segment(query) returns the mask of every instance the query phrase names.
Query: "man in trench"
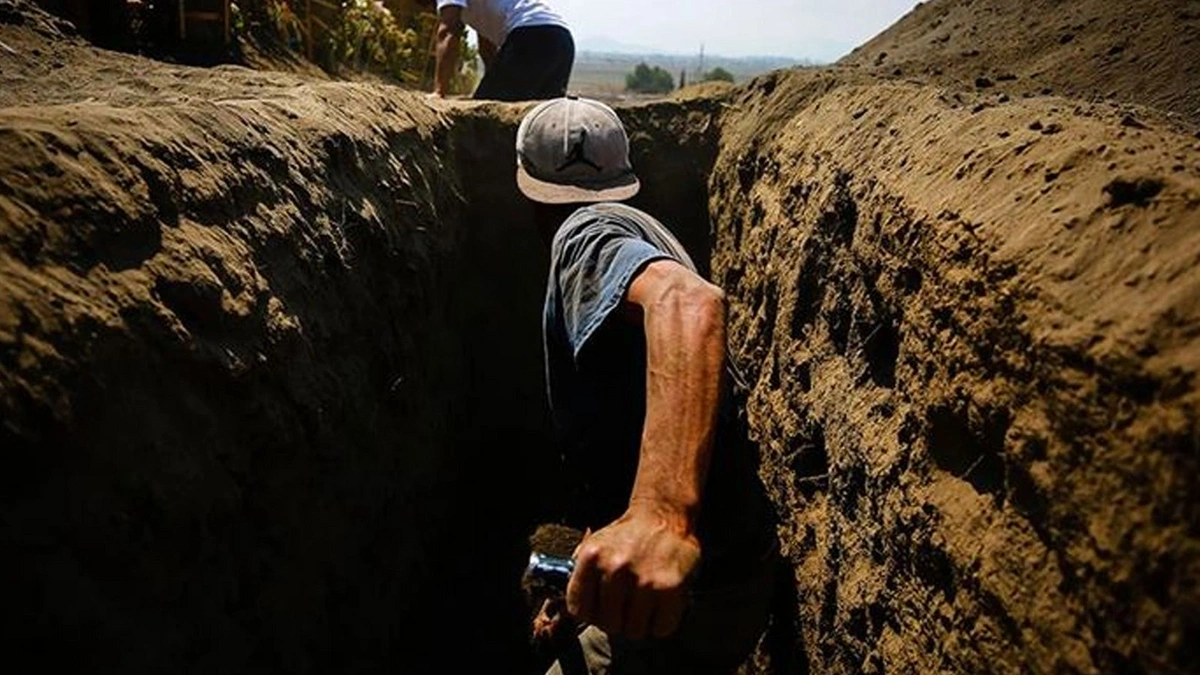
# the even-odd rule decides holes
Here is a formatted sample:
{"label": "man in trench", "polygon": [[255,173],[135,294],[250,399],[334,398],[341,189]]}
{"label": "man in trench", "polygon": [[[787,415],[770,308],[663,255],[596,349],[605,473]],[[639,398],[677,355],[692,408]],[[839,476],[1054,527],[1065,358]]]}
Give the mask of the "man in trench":
{"label": "man in trench", "polygon": [[428,8],[436,5],[438,20],[435,44],[434,96],[444,97],[450,93],[450,83],[460,64],[460,35],[466,26],[476,31],[479,52],[486,71],[474,93],[473,98],[506,101],[542,100],[565,95],[575,56],[575,46],[571,32],[565,20],[542,0],[418,0],[418,4]]}
{"label": "man in trench", "polygon": [[567,96],[535,106],[523,119],[517,134],[517,187],[535,203],[539,230],[551,249],[543,319],[545,369],[550,405],[574,494],[565,523],[588,533],[574,550],[575,566],[566,590],[566,615],[559,617],[573,630],[549,673],[733,673],[752,651],[767,624],[777,550],[772,509],[757,478],[755,451],[735,403],[731,360],[727,359],[724,293],[699,275],[687,252],[668,229],[648,213],[619,202],[636,195],[641,185],[630,164],[627,133],[615,112],[601,102]]}

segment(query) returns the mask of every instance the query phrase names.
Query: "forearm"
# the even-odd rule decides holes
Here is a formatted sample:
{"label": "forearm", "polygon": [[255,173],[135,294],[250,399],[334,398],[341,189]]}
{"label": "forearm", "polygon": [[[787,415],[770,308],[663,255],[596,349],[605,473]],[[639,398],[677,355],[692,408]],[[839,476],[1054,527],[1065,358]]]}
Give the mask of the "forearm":
{"label": "forearm", "polygon": [[645,267],[630,284],[621,314],[642,321],[646,343],[646,413],[636,474],[626,513],[582,541],[575,553],[576,565],[567,589],[567,608],[574,616],[608,632],[639,640],[648,634],[663,638],[677,629],[686,605],[685,589],[698,567],[702,552],[696,526],[715,433],[723,369],[725,334],[723,292],[674,260],[656,260]]}
{"label": "forearm", "polygon": [[458,67],[460,47],[459,32],[443,24],[439,24],[437,31],[435,75],[434,92],[439,95],[445,95],[449,93],[451,80]]}
{"label": "forearm", "polygon": [[725,336],[723,295],[720,290],[696,276],[675,275],[644,307],[644,326],[647,349],[647,391],[646,414],[639,463],[630,500],[631,508],[648,506],[672,521],[671,526],[691,534],[699,511],[715,432],[723,366]]}

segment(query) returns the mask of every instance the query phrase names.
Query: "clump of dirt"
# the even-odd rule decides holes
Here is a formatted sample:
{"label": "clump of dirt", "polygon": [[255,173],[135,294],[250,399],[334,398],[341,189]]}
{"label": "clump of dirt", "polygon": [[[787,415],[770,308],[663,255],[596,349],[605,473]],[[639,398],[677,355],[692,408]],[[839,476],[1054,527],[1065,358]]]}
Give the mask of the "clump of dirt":
{"label": "clump of dirt", "polygon": [[254,70],[243,66],[225,65],[207,69],[189,68],[125,53],[94,48],[77,36],[70,25],[20,0],[0,0],[0,42],[7,46],[0,49],[0,107],[37,107],[73,104],[139,108],[185,104],[211,104],[238,99],[247,101],[287,95],[296,88],[328,79],[304,74]]}
{"label": "clump of dirt", "polygon": [[78,32],[71,23],[49,13],[36,6],[26,0],[0,0],[0,25],[24,27],[36,32],[46,38],[53,39],[63,39],[67,37],[78,37]]}
{"label": "clump of dirt", "polygon": [[238,52],[240,64],[257,71],[272,71],[296,74],[316,80],[349,79],[344,77],[334,78],[319,66],[305,58],[295,50],[284,44],[257,36],[251,33],[239,37]]}
{"label": "clump of dirt", "polygon": [[1093,0],[1066,2],[1058,0],[930,0],[841,60],[840,64],[857,67],[878,75],[971,88],[1017,96],[1050,94],[1086,100],[1111,100],[1127,104],[1149,106],[1176,113],[1194,125],[1200,124],[1200,6],[1189,0]]}

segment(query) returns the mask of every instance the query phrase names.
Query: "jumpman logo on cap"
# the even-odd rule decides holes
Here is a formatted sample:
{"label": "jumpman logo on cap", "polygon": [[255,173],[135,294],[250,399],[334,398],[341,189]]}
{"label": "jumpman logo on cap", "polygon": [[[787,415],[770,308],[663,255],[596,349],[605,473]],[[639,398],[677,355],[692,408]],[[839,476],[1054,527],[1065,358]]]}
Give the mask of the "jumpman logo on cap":
{"label": "jumpman logo on cap", "polygon": [[[572,138],[573,142],[570,147],[566,155],[564,162],[554,170],[561,171],[576,164],[583,164],[591,168],[598,173],[604,171],[601,167],[591,160],[585,154],[585,147],[587,136],[587,129],[579,129],[577,138]],[[573,132],[572,136],[576,136]]]}

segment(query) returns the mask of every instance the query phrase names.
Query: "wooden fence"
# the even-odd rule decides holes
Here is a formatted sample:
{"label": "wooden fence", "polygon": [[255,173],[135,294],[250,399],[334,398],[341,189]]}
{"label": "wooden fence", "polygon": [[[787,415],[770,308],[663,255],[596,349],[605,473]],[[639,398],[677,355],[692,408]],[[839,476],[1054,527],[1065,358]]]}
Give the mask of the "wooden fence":
{"label": "wooden fence", "polygon": [[[332,31],[341,11],[340,3],[329,0],[286,0],[289,7],[300,21],[304,52],[309,60],[314,60],[316,47],[322,37]],[[210,24],[209,30],[203,32],[212,35],[211,24],[217,24],[227,46],[232,39],[231,17],[232,13],[231,0],[178,0],[179,37],[185,41],[189,39],[189,33],[195,33],[196,24]]]}
{"label": "wooden fence", "polygon": [[[167,12],[178,11],[178,31],[181,42],[208,43],[222,42],[227,47],[233,42],[231,0],[174,0],[178,7],[167,6]],[[341,0],[273,0],[284,5],[291,15],[289,22],[294,33],[299,39],[299,46],[309,61],[316,62],[320,56],[320,47],[338,27],[342,17],[343,9]],[[427,10],[417,5],[414,0],[383,0],[383,4],[402,25],[412,25],[412,19],[419,13]],[[418,82],[432,77],[431,66],[433,62],[433,41],[436,31],[430,31],[429,42],[423,49],[428,62],[417,77]],[[132,3],[140,0],[125,0]]]}
{"label": "wooden fence", "polygon": [[186,42],[193,31],[194,24],[216,24],[216,30],[202,31],[206,36],[215,33],[223,35],[223,45],[229,45],[232,39],[231,14],[231,0],[178,0],[179,35],[181,40]]}
{"label": "wooden fence", "polygon": [[341,10],[340,4],[326,0],[292,0],[293,9],[301,20],[303,27],[304,47],[307,58],[312,62],[315,58],[315,47],[321,36],[332,31]]}

